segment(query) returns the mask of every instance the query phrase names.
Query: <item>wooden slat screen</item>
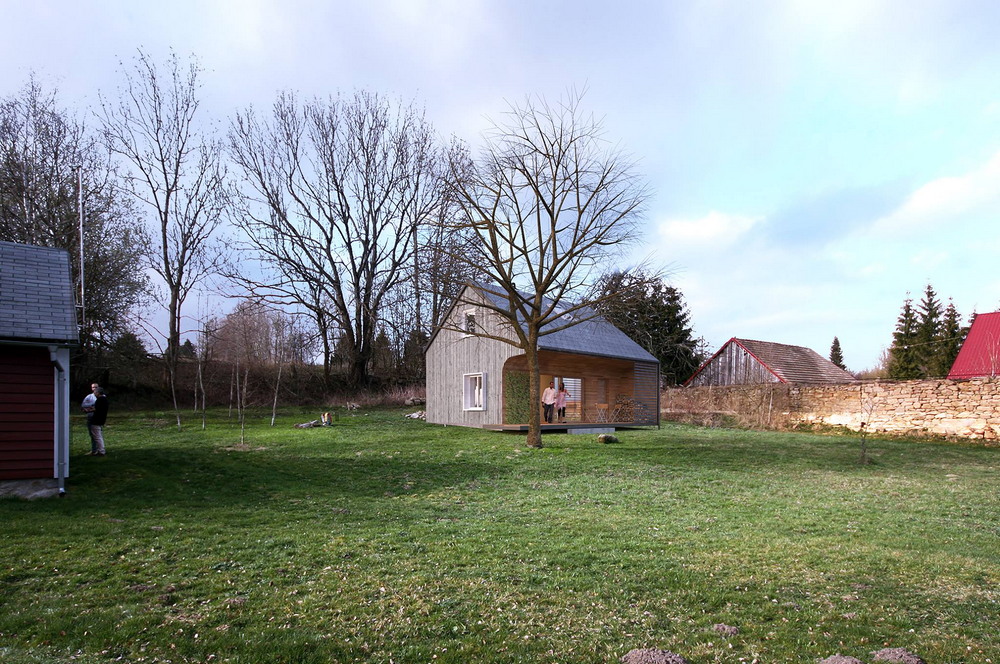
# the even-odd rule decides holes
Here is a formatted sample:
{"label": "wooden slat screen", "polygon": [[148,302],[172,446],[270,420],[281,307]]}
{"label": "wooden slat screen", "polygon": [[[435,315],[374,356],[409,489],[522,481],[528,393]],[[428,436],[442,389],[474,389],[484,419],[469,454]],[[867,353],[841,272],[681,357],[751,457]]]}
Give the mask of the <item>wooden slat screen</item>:
{"label": "wooden slat screen", "polygon": [[633,398],[637,404],[642,404],[636,410],[634,420],[637,424],[656,425],[659,420],[659,377],[658,364],[635,362]]}

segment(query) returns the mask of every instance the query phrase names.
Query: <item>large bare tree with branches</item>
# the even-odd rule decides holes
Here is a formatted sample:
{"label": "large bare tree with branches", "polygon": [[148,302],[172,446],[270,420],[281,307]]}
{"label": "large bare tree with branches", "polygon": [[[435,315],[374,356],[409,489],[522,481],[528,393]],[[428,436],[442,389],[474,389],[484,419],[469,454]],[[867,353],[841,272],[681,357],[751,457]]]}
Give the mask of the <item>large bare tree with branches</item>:
{"label": "large bare tree with branches", "polygon": [[146,274],[134,269],[147,244],[144,229],[135,225],[137,215],[132,200],[120,191],[109,153],[100,140],[84,123],[58,105],[56,90],[47,91],[33,75],[18,94],[0,100],[0,240],[62,248],[70,252],[74,280],[78,287],[78,307],[81,336],[87,360],[91,361],[134,327],[133,315],[140,310],[148,295]]}
{"label": "large bare tree with branches", "polygon": [[360,91],[352,95],[300,102],[290,93],[279,94],[269,119],[260,118],[252,109],[238,115],[231,126],[228,143],[232,159],[247,176],[235,220],[244,233],[246,248],[264,264],[262,276],[232,275],[251,292],[272,302],[294,305],[312,316],[323,343],[325,373],[329,385],[332,353],[337,346],[348,352],[348,383],[357,387],[367,383],[382,310],[398,297],[398,288],[410,278],[417,229],[437,216],[445,200],[444,154],[423,114],[412,106],[397,106],[377,94]]}
{"label": "large bare tree with branches", "polygon": [[[520,105],[512,104],[502,121],[494,122],[477,161],[453,160],[450,168],[452,191],[463,212],[453,224],[457,231],[473,230],[479,242],[459,257],[484,272],[490,281],[477,287],[490,296],[474,303],[491,311],[504,323],[502,334],[494,338],[524,350],[529,371],[529,403],[540,403],[539,338],[596,316],[585,296],[589,286],[602,270],[614,267],[608,260],[632,238],[648,195],[631,159],[605,141],[601,122],[580,110],[581,95],[571,94],[557,104],[530,98]],[[538,407],[529,408],[528,446],[541,447],[541,418]]]}
{"label": "large bare tree with branches", "polygon": [[221,222],[226,205],[225,169],[221,145],[199,121],[199,64],[193,59],[186,65],[173,53],[161,67],[147,54],[140,50],[131,68],[123,67],[124,84],[116,100],[101,100],[104,132],[111,149],[121,157],[128,168],[127,179],[132,193],[153,213],[156,222],[148,265],[163,281],[167,290],[168,329],[166,337],[165,357],[173,388],[182,327],[182,309],[188,295],[213,272],[219,256],[211,240]]}

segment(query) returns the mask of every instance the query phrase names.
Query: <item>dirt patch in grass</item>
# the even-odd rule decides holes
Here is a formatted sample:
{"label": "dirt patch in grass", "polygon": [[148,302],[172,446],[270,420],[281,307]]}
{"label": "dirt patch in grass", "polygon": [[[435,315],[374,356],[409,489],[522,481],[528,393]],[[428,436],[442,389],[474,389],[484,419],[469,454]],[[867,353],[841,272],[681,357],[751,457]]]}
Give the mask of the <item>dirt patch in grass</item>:
{"label": "dirt patch in grass", "polygon": [[895,664],[925,664],[924,660],[918,656],[903,648],[887,648],[872,653],[874,662],[885,662]]}
{"label": "dirt patch in grass", "polygon": [[687,660],[681,656],[672,652],[653,648],[647,648],[643,649],[636,649],[631,651],[621,658],[622,664],[688,664]]}

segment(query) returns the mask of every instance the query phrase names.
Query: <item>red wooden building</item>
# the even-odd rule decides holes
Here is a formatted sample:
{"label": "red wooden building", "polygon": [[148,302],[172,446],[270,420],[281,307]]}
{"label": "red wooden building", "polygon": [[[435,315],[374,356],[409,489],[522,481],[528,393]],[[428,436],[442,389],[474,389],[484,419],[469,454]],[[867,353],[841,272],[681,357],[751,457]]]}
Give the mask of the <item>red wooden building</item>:
{"label": "red wooden building", "polygon": [[79,342],[69,255],[63,250],[0,241],[0,481],[50,479],[55,480],[61,493],[69,470],[69,348]]}

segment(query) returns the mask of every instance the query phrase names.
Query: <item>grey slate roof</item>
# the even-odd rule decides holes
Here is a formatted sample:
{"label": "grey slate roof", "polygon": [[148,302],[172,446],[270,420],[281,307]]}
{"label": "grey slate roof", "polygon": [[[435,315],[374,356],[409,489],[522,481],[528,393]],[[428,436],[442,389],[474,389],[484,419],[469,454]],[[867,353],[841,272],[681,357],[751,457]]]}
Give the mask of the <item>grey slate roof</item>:
{"label": "grey slate roof", "polygon": [[[596,316],[564,329],[539,337],[539,350],[576,353],[660,364],[657,359],[615,326],[602,317]],[[476,289],[484,296],[492,300],[496,306],[505,307],[506,303],[502,298],[485,290]],[[593,312],[587,308],[573,314],[577,319],[589,317]],[[557,327],[564,322],[561,318],[559,323],[554,323],[549,327]]]}
{"label": "grey slate roof", "polygon": [[72,280],[68,253],[64,250],[0,241],[0,340],[73,344],[79,342]]}
{"label": "grey slate roof", "polygon": [[856,379],[849,373],[841,369],[828,360],[809,348],[778,343],[734,338],[730,341],[742,346],[786,383],[839,383],[852,382]]}

